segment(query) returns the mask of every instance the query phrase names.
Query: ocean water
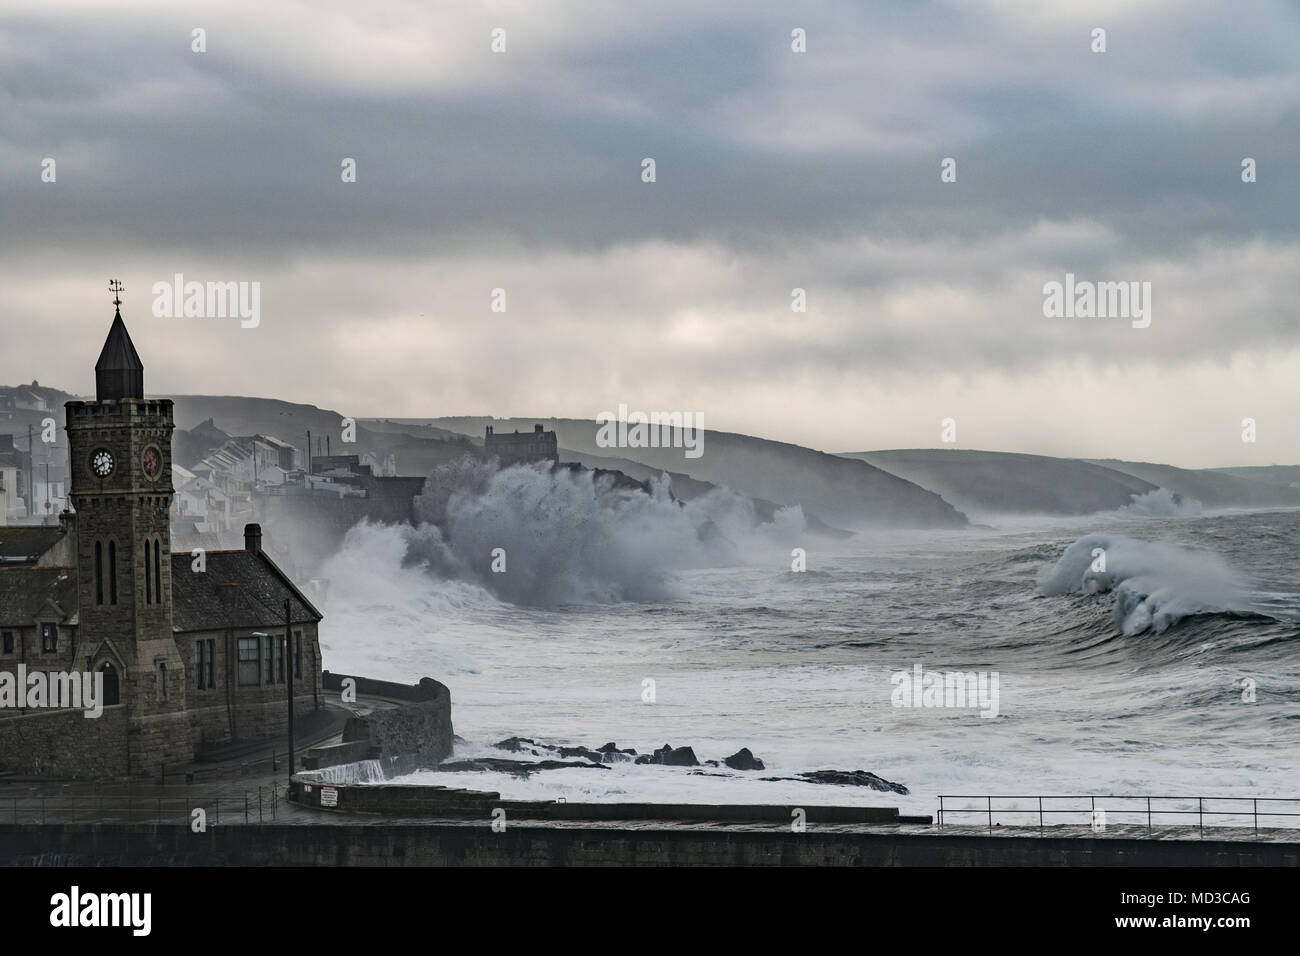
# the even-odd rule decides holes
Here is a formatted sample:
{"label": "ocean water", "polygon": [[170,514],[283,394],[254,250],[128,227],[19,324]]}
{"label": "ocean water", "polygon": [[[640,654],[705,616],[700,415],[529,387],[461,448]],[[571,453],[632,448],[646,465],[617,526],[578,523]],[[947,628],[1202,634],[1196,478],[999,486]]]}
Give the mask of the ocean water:
{"label": "ocean water", "polygon": [[[490,745],[515,734],[558,745],[691,746],[700,760],[722,758],[746,746],[767,765],[763,773],[614,764],[601,769],[560,769],[522,777],[499,773],[421,773],[406,780],[494,790],[518,799],[877,805],[933,814],[940,794],[1139,794],[1203,797],[1300,797],[1300,511],[1146,515],[1143,509],[1072,519],[989,518],[967,531],[862,532],[844,541],[806,535],[797,507],[756,531],[742,499],[721,491],[681,508],[668,497],[613,492],[586,479],[512,469],[479,475],[450,499],[443,528],[360,525],[321,572],[330,581],[321,636],[326,668],[407,682],[431,675],[451,688],[458,757],[516,757]],[[925,670],[997,673],[997,716],[984,717],[978,707],[898,706],[895,675]],[[910,788],[907,796],[859,788],[762,779],[825,769],[869,771]],[[807,571],[791,571],[793,548],[805,549]],[[505,549],[506,572],[491,571],[493,548]]]}

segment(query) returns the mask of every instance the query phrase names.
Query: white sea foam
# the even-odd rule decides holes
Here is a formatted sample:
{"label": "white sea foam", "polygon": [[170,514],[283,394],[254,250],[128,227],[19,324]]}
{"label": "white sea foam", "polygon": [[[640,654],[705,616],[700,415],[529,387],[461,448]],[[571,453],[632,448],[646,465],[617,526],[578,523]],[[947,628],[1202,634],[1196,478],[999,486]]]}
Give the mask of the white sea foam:
{"label": "white sea foam", "polygon": [[1165,543],[1143,541],[1122,536],[1096,533],[1085,535],[1068,547],[1054,566],[1046,570],[1038,579],[1039,593],[1049,596],[1077,593],[1115,592],[1114,619],[1117,628],[1128,637],[1149,630],[1160,633],[1188,615],[1221,612],[1243,612],[1249,610],[1244,580],[1224,560],[1215,554],[1192,551]]}
{"label": "white sea foam", "polygon": [[1129,505],[1116,509],[1120,515],[1135,517],[1195,517],[1202,514],[1204,505],[1198,500],[1176,495],[1168,489],[1161,487],[1141,495],[1134,494]]}

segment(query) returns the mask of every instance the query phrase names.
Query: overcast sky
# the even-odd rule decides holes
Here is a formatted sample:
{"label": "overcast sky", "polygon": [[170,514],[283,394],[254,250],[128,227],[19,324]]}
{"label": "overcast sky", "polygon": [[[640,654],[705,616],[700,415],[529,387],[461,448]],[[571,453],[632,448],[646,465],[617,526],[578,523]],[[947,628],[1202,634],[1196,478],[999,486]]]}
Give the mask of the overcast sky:
{"label": "overcast sky", "polygon": [[[112,314],[107,278],[124,280],[124,316],[145,362],[148,392],[267,395],[371,417],[479,414],[587,417],[618,408],[702,412],[707,426],[836,450],[940,446],[940,420],[956,419],[958,447],[1163,461],[1188,466],[1300,463],[1300,5],[1293,0],[1163,0],[814,3],[628,2],[331,2],[114,3],[4,0],[0,23],[0,384],[33,380],[85,394]],[[1115,318],[1045,318],[1043,286],[1072,272],[1081,280],[1151,282],[1150,327]],[[219,318],[155,318],[151,288],[180,272],[187,280],[260,282],[260,326]],[[956,159],[957,182],[940,182],[943,158]],[[806,289],[807,313],[791,311],[793,288]],[[491,312],[492,289],[505,288],[507,312]],[[1245,417],[1257,420],[1257,443],[1240,440]],[[1258,182],[1242,183],[1243,158],[1256,160]],[[489,49],[494,27],[506,30],[506,53]],[[342,159],[356,159],[357,182],[342,182]],[[793,29],[806,30],[806,54],[790,50]],[[642,182],[643,158],[655,159],[657,182]],[[1106,29],[1106,53],[1092,52],[1096,27]],[[192,51],[194,29],[206,30],[206,53]],[[56,182],[42,182],[44,159],[55,159]]]}

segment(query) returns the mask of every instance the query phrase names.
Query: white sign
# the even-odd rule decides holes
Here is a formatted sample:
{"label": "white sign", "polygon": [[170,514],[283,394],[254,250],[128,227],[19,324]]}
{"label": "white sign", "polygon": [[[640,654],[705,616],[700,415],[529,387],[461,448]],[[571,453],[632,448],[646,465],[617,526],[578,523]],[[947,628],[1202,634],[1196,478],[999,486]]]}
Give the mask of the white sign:
{"label": "white sign", "polygon": [[337,806],[338,800],[338,791],[336,787],[323,786],[321,789],[320,806],[325,807],[333,807]]}

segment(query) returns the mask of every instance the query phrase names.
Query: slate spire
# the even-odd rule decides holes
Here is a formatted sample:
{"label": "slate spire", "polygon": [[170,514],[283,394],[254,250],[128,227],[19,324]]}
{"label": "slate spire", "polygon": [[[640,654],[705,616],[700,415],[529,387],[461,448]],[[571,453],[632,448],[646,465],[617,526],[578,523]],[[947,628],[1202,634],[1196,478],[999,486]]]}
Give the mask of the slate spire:
{"label": "slate spire", "polygon": [[129,335],[120,313],[120,302],[109,333],[95,368],[97,400],[118,400],[126,398],[144,399],[143,366]]}

